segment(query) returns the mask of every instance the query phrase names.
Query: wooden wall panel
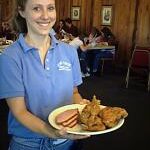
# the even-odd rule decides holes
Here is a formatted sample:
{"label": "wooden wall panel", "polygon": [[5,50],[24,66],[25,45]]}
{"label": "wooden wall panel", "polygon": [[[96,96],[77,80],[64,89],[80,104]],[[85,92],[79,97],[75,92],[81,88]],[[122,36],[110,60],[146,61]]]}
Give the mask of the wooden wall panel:
{"label": "wooden wall panel", "polygon": [[146,45],[150,46],[150,2],[147,0],[140,0],[139,2],[138,17],[137,29],[136,44],[142,45]]}
{"label": "wooden wall panel", "polygon": [[96,0],[94,1],[93,2],[93,18],[92,23],[93,21],[92,26],[98,27],[96,28],[100,29],[101,19],[101,8],[102,0]]}
{"label": "wooden wall panel", "polygon": [[13,1],[9,0],[2,0],[2,21],[7,21],[11,19],[13,6]]}
{"label": "wooden wall panel", "polygon": [[112,30],[116,37],[119,42],[119,52],[117,53],[118,55],[117,57],[119,62],[125,63],[130,59],[132,44],[132,40],[134,28],[135,10],[135,1],[137,0],[131,0],[133,1],[128,0],[120,2],[119,0],[115,0],[114,2],[113,0],[113,17]]}
{"label": "wooden wall panel", "polygon": [[[82,4],[81,6],[82,2],[82,0],[73,0],[72,6],[70,7],[74,6],[80,6],[80,10],[82,11],[82,6],[81,8]],[[81,24],[82,20],[81,22],[82,19],[79,20],[81,21],[73,21],[73,24],[79,28],[80,30],[81,28]],[[81,16],[81,11],[80,13],[80,18]],[[70,15],[71,17],[71,13],[70,11]],[[71,9],[72,8],[70,8],[70,9]]]}
{"label": "wooden wall panel", "polygon": [[[112,25],[108,26],[113,32],[119,42],[119,48],[117,57],[118,63],[123,64],[127,63],[130,58],[134,44],[137,43],[141,45],[150,45],[150,4],[149,0],[95,0],[56,0],[57,18],[57,20],[56,25],[60,19],[64,19],[68,17],[71,17],[71,7],[74,6],[80,6],[81,8],[81,19],[78,21],[73,21],[73,24],[77,26],[80,30],[82,32],[86,32],[88,33],[92,26],[95,26],[100,29],[104,26],[101,25],[101,11],[102,5],[112,5],[113,7],[113,18]],[[13,8],[12,1],[14,0],[1,0],[2,6],[2,20],[9,20],[12,14],[12,6]]]}
{"label": "wooden wall panel", "polygon": [[94,25],[100,28],[104,28],[103,27],[101,24],[101,17],[100,10],[102,5],[112,5],[113,9],[112,15],[113,15],[112,25],[110,26],[108,26],[112,31],[116,37],[119,42],[119,49],[117,54],[118,62],[122,62],[123,63],[128,61],[130,57],[131,53],[132,41],[134,26],[135,8],[135,0],[129,1],[131,0],[122,0],[120,3],[120,0],[95,0],[93,11],[94,11],[94,20],[93,25]]}
{"label": "wooden wall panel", "polygon": [[91,15],[92,11],[91,4],[92,6],[92,0],[88,0],[88,4],[87,5],[87,0],[82,0],[81,7],[82,5],[81,10],[81,18],[80,23],[81,21],[81,26],[79,27],[82,32],[87,32],[88,33],[91,27],[92,17],[94,15]]}

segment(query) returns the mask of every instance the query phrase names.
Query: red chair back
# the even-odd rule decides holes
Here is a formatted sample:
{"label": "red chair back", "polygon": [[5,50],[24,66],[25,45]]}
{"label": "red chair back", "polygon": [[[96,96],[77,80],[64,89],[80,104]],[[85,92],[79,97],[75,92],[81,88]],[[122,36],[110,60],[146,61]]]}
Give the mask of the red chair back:
{"label": "red chair back", "polygon": [[137,78],[138,80],[140,76],[142,80],[145,79],[143,80],[147,79],[147,88],[149,92],[150,90],[150,47],[142,47],[136,46],[133,52],[132,57],[129,64],[126,77],[126,88],[128,88],[129,80],[129,78],[134,77],[139,77]]}
{"label": "red chair back", "polygon": [[132,60],[132,64],[131,65],[135,67],[143,67],[141,68],[146,67],[150,66],[149,65],[149,61],[150,57],[149,59],[150,56],[149,55],[150,51],[146,50],[139,50],[135,49],[133,53]]}

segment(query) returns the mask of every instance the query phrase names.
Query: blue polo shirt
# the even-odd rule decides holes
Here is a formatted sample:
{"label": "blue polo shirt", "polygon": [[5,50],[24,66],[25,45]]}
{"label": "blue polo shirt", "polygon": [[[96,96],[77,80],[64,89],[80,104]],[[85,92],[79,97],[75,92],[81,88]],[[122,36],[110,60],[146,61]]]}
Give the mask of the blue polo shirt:
{"label": "blue polo shirt", "polygon": [[[59,42],[56,38],[51,35],[52,40],[51,42],[51,46],[48,50],[45,60],[45,65],[42,65],[39,54],[37,49],[28,45],[25,41],[23,34],[20,34],[18,40],[4,50],[4,51],[0,56],[0,99],[5,98],[24,96],[25,100],[27,109],[35,115],[39,117],[43,120],[47,121],[49,113],[58,107],[72,103],[73,88],[81,84],[82,82],[80,67],[77,52],[73,47],[69,45],[62,42]],[[33,132],[26,128],[17,121],[14,117],[10,111],[8,122],[8,133],[21,137],[26,137],[30,138],[35,137],[42,137],[42,136]]]}

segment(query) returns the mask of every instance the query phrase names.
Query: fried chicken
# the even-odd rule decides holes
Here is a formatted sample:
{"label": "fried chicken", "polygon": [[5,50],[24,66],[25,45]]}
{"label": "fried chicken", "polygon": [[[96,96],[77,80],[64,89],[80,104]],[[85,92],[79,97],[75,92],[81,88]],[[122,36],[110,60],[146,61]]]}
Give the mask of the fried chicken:
{"label": "fried chicken", "polygon": [[105,130],[105,126],[101,120],[102,119],[98,116],[100,112],[100,101],[96,99],[96,96],[93,96],[92,102],[86,105],[82,111],[81,115],[80,116],[80,121],[83,127],[83,130],[94,131],[96,131]]}
{"label": "fried chicken", "polygon": [[106,129],[107,128],[111,128],[118,124],[118,123],[120,120],[121,119],[127,117],[128,115],[127,111],[125,109],[118,107],[106,107],[101,109],[100,104],[100,100],[97,100],[95,95],[93,98],[91,102],[84,107],[80,115],[79,120],[82,126],[83,130],[94,131],[101,131]]}
{"label": "fried chicken", "polygon": [[109,128],[113,127],[118,123],[120,119],[127,117],[128,114],[126,110],[122,108],[118,107],[106,107],[100,111],[99,115],[102,119],[102,121],[105,125],[105,126]]}
{"label": "fried chicken", "polygon": [[83,124],[83,130],[94,131],[101,131],[106,129],[106,128],[100,117],[96,116],[90,116],[88,119],[87,123],[85,124]]}

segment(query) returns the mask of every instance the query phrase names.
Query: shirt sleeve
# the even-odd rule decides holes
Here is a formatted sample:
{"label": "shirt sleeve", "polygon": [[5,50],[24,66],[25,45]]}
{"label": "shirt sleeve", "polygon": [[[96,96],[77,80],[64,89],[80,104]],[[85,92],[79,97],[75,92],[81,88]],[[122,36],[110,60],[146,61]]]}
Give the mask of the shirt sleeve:
{"label": "shirt sleeve", "polygon": [[24,96],[24,87],[22,77],[22,70],[20,66],[19,68],[19,63],[18,63],[14,60],[8,56],[4,54],[1,54],[0,57],[0,99],[5,98],[16,97],[20,96]]}

